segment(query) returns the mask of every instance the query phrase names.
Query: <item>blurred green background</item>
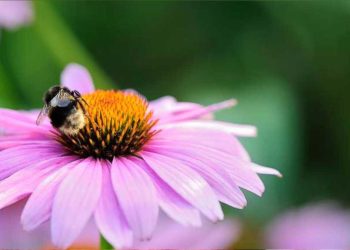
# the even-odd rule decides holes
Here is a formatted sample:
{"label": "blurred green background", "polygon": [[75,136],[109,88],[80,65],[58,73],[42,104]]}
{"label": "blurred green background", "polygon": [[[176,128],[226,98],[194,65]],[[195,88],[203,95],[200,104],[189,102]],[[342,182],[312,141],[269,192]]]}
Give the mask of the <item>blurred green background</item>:
{"label": "blurred green background", "polygon": [[14,31],[2,30],[0,44],[0,105],[4,107],[26,109],[41,107],[41,95],[50,86],[58,83],[60,73],[67,63],[76,62],[85,65],[92,73],[96,85],[100,88],[135,88],[150,99],[172,94],[179,100],[208,104],[233,97],[239,99],[239,105],[233,109],[220,112],[217,117],[224,120],[257,125],[260,135],[253,139],[241,139],[255,161],[260,164],[277,168],[283,173],[284,178],[262,177],[267,186],[263,199],[248,194],[248,206],[243,212],[225,207],[226,215],[240,218],[246,222],[240,247],[259,247],[259,231],[276,214],[288,208],[319,200],[335,200],[346,206],[350,206],[350,167],[350,144],[350,84],[350,5],[348,1],[262,2],[201,2],[149,1],[145,2],[89,1],[36,1],[34,5],[35,19],[32,24]]}

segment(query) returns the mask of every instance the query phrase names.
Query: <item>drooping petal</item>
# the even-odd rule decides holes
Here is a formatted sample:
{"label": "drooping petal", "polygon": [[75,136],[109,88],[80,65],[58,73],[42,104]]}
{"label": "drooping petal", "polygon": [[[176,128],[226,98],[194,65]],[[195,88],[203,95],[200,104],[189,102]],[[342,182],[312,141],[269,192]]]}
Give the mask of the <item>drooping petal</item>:
{"label": "drooping petal", "polygon": [[137,163],[138,166],[142,167],[152,179],[153,182],[156,189],[160,207],[166,214],[174,220],[181,224],[185,226],[201,226],[201,221],[199,211],[195,208],[188,202],[178,194],[165,182],[147,165],[145,161],[136,159],[132,159]]}
{"label": "drooping petal", "polygon": [[15,173],[9,177],[5,179],[0,182],[0,209],[16,202],[20,200],[30,194],[45,177],[57,169],[57,166],[62,163],[64,163],[68,160],[61,157],[51,159],[42,161],[30,167],[21,170]]}
{"label": "drooping petal", "polygon": [[82,66],[78,64],[73,63],[66,66],[61,75],[61,85],[66,87],[70,89],[71,90],[76,90],[80,92],[81,94],[85,94],[93,92],[95,88],[94,87],[92,78],[90,74],[87,69]]}
{"label": "drooping petal", "polygon": [[70,168],[76,165],[80,162],[79,160],[70,162],[66,165],[60,166],[58,170],[44,179],[38,186],[34,191],[28,200],[24,208],[23,212],[21,216],[21,220],[24,229],[28,231],[34,229],[44,222],[49,219],[51,215],[51,211],[54,197],[60,184],[69,171]]}
{"label": "drooping petal", "polygon": [[175,123],[163,124],[158,125],[159,130],[160,129],[177,128],[182,128],[205,129],[209,129],[217,131],[222,131],[233,135],[245,137],[255,137],[257,133],[256,128],[256,127],[249,125],[242,125],[219,121],[207,121],[203,120],[199,121],[194,120],[196,121],[187,121]]}
{"label": "drooping petal", "polygon": [[262,195],[264,191],[264,184],[253,169],[251,162],[246,161],[217,149],[201,145],[194,142],[181,141],[175,142],[171,141],[165,142],[159,142],[153,141],[148,145],[151,145],[153,150],[159,149],[162,150],[167,150],[165,149],[173,150],[182,154],[188,155],[196,158],[201,159],[211,166],[215,166],[219,170],[225,171],[228,175],[238,186],[248,190],[258,195]]}
{"label": "drooping petal", "polygon": [[157,222],[159,208],[155,189],[151,179],[134,161],[134,157],[126,158],[122,158],[114,159],[111,169],[111,174],[113,186],[115,192],[120,205],[126,217],[128,223],[137,237],[143,240],[150,239]]}
{"label": "drooping petal", "polygon": [[199,211],[196,209],[188,202],[178,194],[170,188],[167,184],[163,182],[162,184],[158,185],[157,190],[158,190],[159,204],[163,211],[170,217],[174,220],[181,224],[185,226],[193,226],[197,227],[201,226],[201,220]]}
{"label": "drooping petal", "polygon": [[[230,182],[228,178],[225,178],[226,173],[223,171],[219,171],[213,166],[208,165],[205,161],[202,161],[191,156],[184,154],[171,150],[160,150],[159,148],[154,151],[170,157],[181,161],[184,164],[190,167],[200,174],[208,183],[215,192],[219,200],[233,207],[238,208],[243,208],[247,202],[243,193],[235,183]],[[148,151],[152,151],[152,149],[151,145],[144,150]]]}
{"label": "drooping petal", "polygon": [[253,164],[252,167],[255,172],[259,174],[263,174],[274,175],[280,177],[282,177],[282,175],[278,170],[271,168],[262,166],[255,164]]}
{"label": "drooping petal", "polygon": [[250,161],[250,157],[248,153],[241,144],[235,136],[228,135],[227,133],[220,131],[211,130],[205,129],[181,128],[165,129],[158,133],[152,138],[152,142],[157,142],[160,140],[165,140],[166,142],[173,141],[180,141],[194,142],[201,145],[219,150],[239,157],[246,161]]}
{"label": "drooping petal", "polygon": [[102,184],[102,168],[99,162],[90,158],[86,158],[85,160],[73,168],[68,175],[60,185],[56,194],[52,208],[51,227],[51,231],[53,242],[57,247],[67,248],[72,243],[82,230],[88,221],[97,205],[100,197]]}
{"label": "drooping petal", "polygon": [[196,172],[179,161],[163,155],[147,152],[141,152],[140,154],[149,166],[167,183],[179,194],[186,200],[198,209],[210,219],[214,221],[220,220],[224,217],[218,200],[213,191],[205,180]]}
{"label": "drooping petal", "polygon": [[103,184],[101,196],[100,200],[95,212],[95,220],[99,230],[102,234],[114,247],[118,249],[122,249],[126,247],[131,247],[132,241],[132,232],[129,227],[114,192],[111,180],[110,167],[111,167],[109,162],[105,161],[106,162],[102,162],[103,166]]}

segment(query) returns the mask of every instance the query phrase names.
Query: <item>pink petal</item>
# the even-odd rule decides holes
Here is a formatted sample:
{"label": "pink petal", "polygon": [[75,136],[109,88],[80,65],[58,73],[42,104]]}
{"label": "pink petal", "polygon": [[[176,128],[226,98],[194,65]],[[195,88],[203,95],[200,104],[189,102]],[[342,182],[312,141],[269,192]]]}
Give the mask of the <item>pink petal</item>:
{"label": "pink petal", "polygon": [[225,109],[233,106],[236,104],[236,100],[232,99],[228,100],[220,103],[218,103],[205,107],[199,106],[201,107],[190,109],[189,111],[185,112],[178,113],[178,114],[173,116],[163,117],[159,120],[159,124],[162,124],[176,122],[191,120],[195,119],[199,119],[204,116],[219,110]]}
{"label": "pink petal", "polygon": [[62,166],[55,172],[44,179],[38,186],[34,191],[28,200],[25,206],[21,217],[21,221],[25,230],[29,231],[34,229],[44,222],[48,220],[51,215],[51,211],[54,197],[60,184],[67,174],[70,168],[78,164],[81,161],[74,161],[66,165]]}
{"label": "pink petal", "polygon": [[177,101],[174,97],[170,96],[165,96],[158,99],[149,102],[149,110],[153,112],[154,117],[158,118],[158,119],[174,117],[183,113],[188,112],[195,110],[199,108],[203,108],[203,106],[196,103],[184,102],[177,102]]}
{"label": "pink petal", "polygon": [[149,103],[149,110],[153,112],[154,117],[160,119],[164,118],[168,119],[172,117],[176,117],[178,115],[182,115],[180,114],[185,113],[201,108],[203,108],[203,106],[196,103],[184,102],[177,102],[175,98],[170,96],[166,96],[150,102]]}
{"label": "pink petal", "polygon": [[68,175],[63,181],[59,187],[53,203],[52,212],[51,232],[54,245],[62,248],[66,248],[73,242],[83,229],[91,216],[98,203],[100,197],[102,184],[102,169],[99,162],[90,158],[86,158],[85,160],[73,168]]}
{"label": "pink petal", "polygon": [[[151,110],[154,110],[154,112],[162,111],[167,111],[172,109],[177,103],[177,101],[174,97],[170,96],[165,96],[149,102],[149,106]],[[164,112],[160,112],[162,113]]]}
{"label": "pink petal", "polygon": [[53,157],[57,157],[63,154],[63,151],[55,147],[47,145],[35,145],[35,147],[32,145],[25,145],[23,146],[14,147],[1,151],[0,152],[0,180],[4,180],[3,179],[22,169],[37,163],[41,161],[40,159],[48,159]]}
{"label": "pink petal", "polygon": [[81,65],[73,63],[66,66],[61,75],[61,85],[66,87],[70,89],[71,90],[76,90],[80,92],[81,94],[85,94],[93,92],[95,89],[94,87],[92,78],[90,74],[86,68]]}
{"label": "pink petal", "polygon": [[165,183],[158,186],[157,188],[159,196],[159,204],[163,211],[170,217],[174,220],[181,224],[185,226],[194,226],[198,227],[201,225],[201,221],[199,211],[193,207],[190,203],[185,200],[168,186],[166,183]]}
{"label": "pink petal", "polygon": [[208,129],[216,131],[222,131],[233,135],[245,137],[255,137],[257,132],[255,127],[250,125],[242,125],[219,121],[208,121],[203,120],[199,121],[187,121],[174,123],[164,124],[160,124],[156,127],[160,129],[178,128],[182,128],[203,129]]}
{"label": "pink petal", "polygon": [[30,1],[19,1],[3,0],[1,1],[0,2],[0,27],[4,27],[8,29],[14,29],[20,26],[31,22],[33,18],[33,14],[32,5]]}
{"label": "pink petal", "polygon": [[95,220],[99,230],[102,234],[115,248],[120,249],[131,246],[132,242],[132,231],[130,230],[114,192],[111,180],[110,170],[111,164],[106,161],[103,164],[103,186],[102,191],[101,198],[95,212]]}
{"label": "pink petal", "polygon": [[16,139],[8,138],[6,138],[11,136],[7,136],[5,137],[0,138],[0,151],[21,145],[22,146],[26,145],[26,146],[30,145],[33,147],[45,145],[47,146],[51,146],[56,143],[55,142],[51,140],[43,139],[37,140],[31,139],[27,139],[24,135],[23,138]]}
{"label": "pink petal", "polygon": [[252,167],[255,172],[259,174],[263,174],[274,175],[280,177],[282,177],[282,175],[278,170],[271,168],[262,166],[255,164],[254,163]]}
{"label": "pink petal", "polygon": [[252,163],[243,160],[230,154],[224,152],[218,149],[216,149],[197,144],[194,142],[182,141],[184,142],[165,141],[161,142],[154,140],[147,145],[152,146],[152,150],[173,150],[181,154],[186,154],[195,158],[201,159],[211,166],[215,166],[220,171],[225,171],[228,175],[238,186],[248,190],[258,195],[262,195],[264,189],[264,185],[256,173],[252,170]]}
{"label": "pink petal", "polygon": [[0,209],[5,207],[16,202],[29,195],[44,178],[52,172],[57,169],[57,165],[62,163],[65,160],[61,158],[54,158],[48,160],[42,161],[32,166],[25,169],[19,171],[9,177],[5,179],[0,182]]}
{"label": "pink petal", "polygon": [[144,240],[150,239],[151,237],[157,221],[159,209],[155,189],[151,179],[137,164],[133,157],[127,158],[123,157],[123,158],[114,159],[112,164],[111,173],[113,186],[120,205],[124,213],[129,224],[136,236]]}
{"label": "pink petal", "polygon": [[151,177],[157,191],[158,198],[160,206],[165,213],[170,217],[179,223],[183,225],[200,226],[201,222],[200,215],[197,209],[194,208],[190,203],[185,200],[178,194],[166,183],[142,160],[134,159],[138,165],[142,167],[147,173]]}
{"label": "pink petal", "polygon": [[[243,208],[247,202],[244,195],[237,185],[226,180],[230,180],[225,178],[215,167],[217,166],[212,166],[208,165],[205,161],[201,161],[194,158],[190,155],[188,155],[171,150],[160,150],[158,149],[153,151],[155,151],[162,154],[181,161],[183,165],[184,164],[190,167],[200,174],[208,183],[215,192],[219,200],[233,207],[238,208]],[[144,150],[151,150],[151,146]]]}
{"label": "pink petal", "polygon": [[224,217],[219,203],[213,191],[205,180],[193,170],[179,161],[163,155],[147,152],[142,152],[141,155],[148,165],[168,184],[179,194],[186,200],[205,214],[210,219],[214,221],[220,220]]}
{"label": "pink petal", "polygon": [[44,126],[37,126],[34,120],[25,115],[21,112],[7,109],[0,109],[0,129],[4,131],[6,135],[7,134],[9,133],[20,134],[29,133],[48,134],[48,127]]}
{"label": "pink petal", "polygon": [[24,122],[29,123],[33,125],[37,125],[35,123],[35,119],[31,118],[33,117],[28,116],[29,112],[27,111],[20,111],[9,109],[4,108],[0,108],[0,116],[2,116],[6,117],[10,119],[16,120],[20,120]]}
{"label": "pink petal", "polygon": [[181,128],[174,129],[165,129],[163,130],[152,138],[152,142],[160,141],[163,140],[196,142],[198,144],[219,150],[239,157],[246,161],[250,161],[250,157],[247,152],[237,138],[224,132],[205,129],[201,129]]}

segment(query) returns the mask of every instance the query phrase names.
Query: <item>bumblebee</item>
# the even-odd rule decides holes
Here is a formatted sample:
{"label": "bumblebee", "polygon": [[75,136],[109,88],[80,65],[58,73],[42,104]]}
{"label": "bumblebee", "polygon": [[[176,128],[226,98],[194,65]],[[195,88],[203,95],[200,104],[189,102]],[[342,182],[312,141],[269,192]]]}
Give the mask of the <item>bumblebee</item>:
{"label": "bumblebee", "polygon": [[38,116],[36,123],[37,125],[41,124],[47,115],[50,119],[52,126],[58,129],[63,133],[69,135],[74,135],[78,133],[80,129],[84,127],[86,122],[85,117],[86,112],[84,106],[82,102],[86,103],[79,92],[75,90],[71,91],[71,90],[65,87],[53,86],[45,93],[43,98],[44,106]]}

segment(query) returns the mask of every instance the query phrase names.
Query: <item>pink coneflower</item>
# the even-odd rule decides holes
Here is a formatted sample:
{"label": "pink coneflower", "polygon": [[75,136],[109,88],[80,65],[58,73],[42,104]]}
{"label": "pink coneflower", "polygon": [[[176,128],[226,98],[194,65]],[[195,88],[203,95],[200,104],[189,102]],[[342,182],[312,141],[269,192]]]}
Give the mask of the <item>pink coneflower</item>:
{"label": "pink coneflower", "polygon": [[349,235],[350,229],[350,212],[343,209],[333,203],[320,203],[306,206],[302,208],[289,211],[277,217],[267,228],[265,237],[266,239],[266,247],[276,249],[350,249],[350,239]]}
{"label": "pink coneflower", "polygon": [[16,0],[1,0],[0,3],[0,28],[3,27],[7,29],[14,29],[20,26],[31,22],[33,18],[33,14],[32,5],[31,1],[27,0],[28,1],[22,0],[24,1]]}
{"label": "pink coneflower", "polygon": [[239,221],[232,218],[228,218],[223,221],[213,224],[205,220],[200,228],[186,227],[172,221],[166,218],[162,218],[156,228],[153,238],[149,241],[139,241],[134,244],[132,248],[135,249],[199,249],[203,250],[208,249],[227,249],[237,241],[240,236],[241,225]]}
{"label": "pink coneflower", "polygon": [[158,214],[160,209],[178,223],[188,226],[197,226],[201,224],[200,213],[212,221],[223,220],[223,214],[220,204],[222,202],[236,208],[243,208],[247,202],[241,188],[248,190],[258,195],[263,194],[264,186],[257,173],[280,175],[278,171],[253,164],[247,153],[235,136],[254,136],[255,127],[238,125],[210,120],[212,112],[232,106],[235,102],[231,100],[205,107],[197,104],[189,103],[179,103],[169,96],[149,103],[141,96],[134,91],[111,91],[95,90],[90,76],[87,70],[81,66],[73,64],[67,67],[62,75],[62,85],[80,92],[86,102],[86,125],[77,134],[67,135],[53,128],[48,122],[40,126],[36,126],[35,121],[38,112],[28,112],[0,109],[0,122],[4,135],[0,141],[0,209],[29,196],[21,217],[22,224],[26,230],[33,230],[47,220],[51,219],[51,235],[54,244],[63,248],[68,247],[82,230],[89,219],[93,216],[100,233],[112,244],[118,248],[131,246],[133,238],[144,240],[150,239],[157,222]]}

